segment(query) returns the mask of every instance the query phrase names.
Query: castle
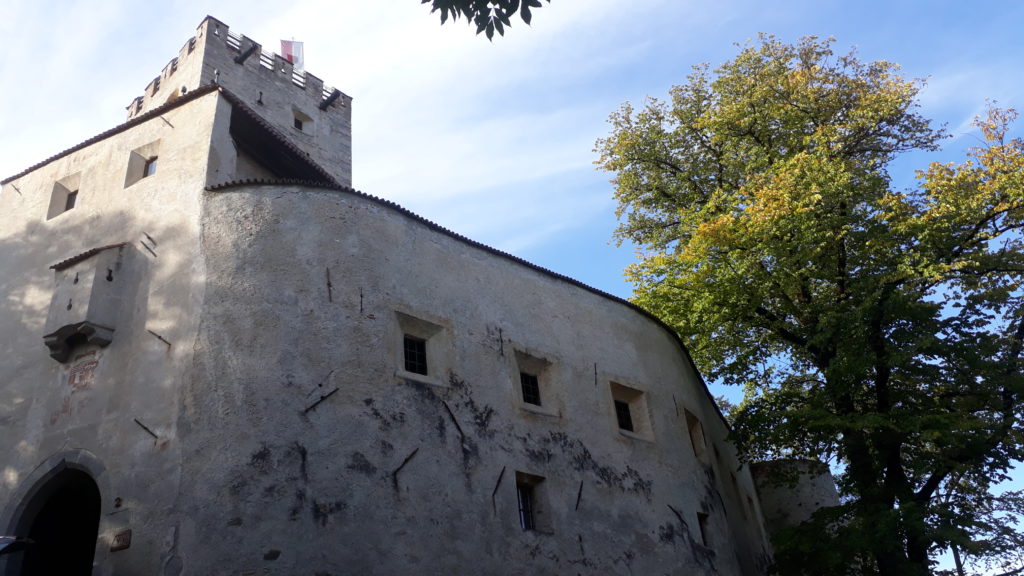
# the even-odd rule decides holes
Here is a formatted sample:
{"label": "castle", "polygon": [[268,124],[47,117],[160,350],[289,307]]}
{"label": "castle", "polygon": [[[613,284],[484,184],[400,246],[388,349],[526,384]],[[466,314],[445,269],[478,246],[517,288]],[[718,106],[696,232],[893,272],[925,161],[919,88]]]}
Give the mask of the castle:
{"label": "castle", "polygon": [[728,428],[684,346],[668,327],[630,303],[450,232],[389,202],[351,189],[351,98],[208,16],[180,52],[128,107],[128,121],[2,181],[0,204],[1,383],[0,518],[4,533],[35,540],[26,551],[0,557],[5,574],[310,575],[377,574],[762,574],[769,559],[765,520],[752,477],[726,439]]}

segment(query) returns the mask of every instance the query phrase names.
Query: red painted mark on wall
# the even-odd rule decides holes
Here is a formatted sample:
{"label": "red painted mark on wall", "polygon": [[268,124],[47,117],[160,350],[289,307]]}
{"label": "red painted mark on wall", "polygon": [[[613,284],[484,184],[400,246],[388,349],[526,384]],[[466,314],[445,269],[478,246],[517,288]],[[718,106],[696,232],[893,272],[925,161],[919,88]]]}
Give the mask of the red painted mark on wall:
{"label": "red painted mark on wall", "polygon": [[98,361],[95,358],[79,361],[71,367],[68,377],[68,384],[71,388],[73,394],[91,386],[94,382],[95,378],[95,370],[98,365]]}
{"label": "red painted mark on wall", "polygon": [[49,420],[51,425],[55,424],[65,415],[70,415],[73,411],[72,395],[82,392],[91,387],[95,381],[95,371],[99,363],[96,350],[77,356],[68,370],[67,377],[67,388],[63,390],[64,394],[59,409],[51,413]]}

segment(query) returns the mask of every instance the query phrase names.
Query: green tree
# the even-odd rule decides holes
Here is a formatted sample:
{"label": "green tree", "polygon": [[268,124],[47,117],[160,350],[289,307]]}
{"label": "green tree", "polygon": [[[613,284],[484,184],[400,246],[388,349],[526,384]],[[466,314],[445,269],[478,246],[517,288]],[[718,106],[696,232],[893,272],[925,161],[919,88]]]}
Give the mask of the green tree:
{"label": "green tree", "polygon": [[936,149],[944,135],[918,113],[916,97],[924,82],[903,78],[893,63],[860,61],[855,54],[836,55],[831,42],[806,37],[793,46],[765,35],[715,71],[701,65],[664,100],[649,99],[639,111],[627,103],[610,116],[611,134],[597,142],[598,166],[613,173],[620,223],[616,236],[641,246],[640,259],[626,271],[635,286],[635,301],[675,328],[688,344],[703,372],[719,382],[746,386],[745,401],[735,413],[734,436],[750,458],[807,457],[836,462],[842,506],[820,512],[811,524],[782,535],[777,544],[777,567],[795,573],[930,574],[935,554],[952,546],[979,560],[1001,553],[1016,536],[988,529],[999,499],[989,490],[1022,455],[1021,362],[1024,311],[1020,281],[1024,275],[1021,228],[1024,214],[1024,143],[1007,135],[1016,112],[994,108],[976,122],[983,139],[961,164],[933,164],[918,173],[917,188],[894,191],[887,168],[900,153]]}
{"label": "green tree", "polygon": [[477,34],[484,32],[488,40],[492,39],[495,31],[503,36],[505,27],[511,26],[511,19],[518,12],[525,23],[529,25],[532,20],[532,8],[538,8],[542,7],[540,0],[421,0],[421,4],[432,3],[431,13],[439,11],[442,25],[450,18],[455,21],[461,16],[465,17],[468,23],[475,24]]}

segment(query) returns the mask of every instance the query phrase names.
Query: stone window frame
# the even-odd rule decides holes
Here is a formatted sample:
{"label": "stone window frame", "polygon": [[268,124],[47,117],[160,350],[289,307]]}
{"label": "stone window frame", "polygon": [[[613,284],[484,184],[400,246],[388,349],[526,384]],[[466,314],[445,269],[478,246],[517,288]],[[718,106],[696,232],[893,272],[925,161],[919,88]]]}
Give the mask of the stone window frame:
{"label": "stone window frame", "polygon": [[[649,392],[645,389],[634,383],[617,378],[610,378],[607,387],[609,398],[609,411],[611,422],[618,434],[628,438],[652,442],[655,440],[650,404]],[[627,406],[634,430],[628,430],[621,427],[619,417],[617,413],[617,404]]]}
{"label": "stone window frame", "polygon": [[708,447],[707,439],[701,419],[688,409],[684,407],[683,411],[685,422],[687,435],[695,457],[699,462],[705,466],[710,466],[710,457]]}
{"label": "stone window frame", "polygon": [[292,107],[293,128],[296,130],[305,134],[309,134],[311,133],[314,122],[313,118],[296,107]]}
{"label": "stone window frame", "polygon": [[124,188],[127,188],[142,180],[150,178],[156,175],[160,148],[160,140],[158,139],[134,149],[130,153],[125,177]]}
{"label": "stone window frame", "polygon": [[46,216],[46,220],[50,220],[67,212],[77,207],[77,197],[79,196],[81,180],[81,172],[76,172],[54,182],[51,193],[51,196]]}
{"label": "stone window frame", "polygon": [[[554,364],[548,357],[523,347],[515,347],[512,356],[511,377],[514,403],[519,410],[550,417],[560,417],[560,395],[555,383]],[[540,404],[529,403],[524,396],[522,377],[523,373],[536,377],[540,399]]]}
{"label": "stone window frame", "polygon": [[[394,309],[395,327],[394,346],[395,377],[443,387],[448,387],[447,379],[452,363],[451,332],[450,321],[418,311],[401,308]],[[406,369],[406,340],[407,336],[424,342],[426,358],[426,375]]]}
{"label": "stone window frame", "polygon": [[553,534],[553,530],[550,505],[550,499],[548,494],[546,477],[517,470],[515,474],[515,484],[516,510],[519,527],[525,532],[545,534]]}

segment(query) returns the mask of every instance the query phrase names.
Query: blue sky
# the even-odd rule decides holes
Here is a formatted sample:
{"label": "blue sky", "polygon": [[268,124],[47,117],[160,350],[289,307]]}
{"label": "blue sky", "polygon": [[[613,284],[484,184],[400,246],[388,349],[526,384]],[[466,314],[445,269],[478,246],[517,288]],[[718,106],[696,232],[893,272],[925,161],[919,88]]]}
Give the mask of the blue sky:
{"label": "blue sky", "polygon": [[168,0],[157,2],[3,0],[0,36],[6,40],[0,70],[0,179],[124,121],[126,106],[166,64],[208,13],[272,50],[281,38],[305,41],[306,69],[353,97],[355,188],[396,202],[459,233],[625,298],[631,292],[620,271],[634,259],[633,249],[609,244],[615,222],[610,175],[594,171],[594,140],[607,134],[606,117],[624,101],[640,104],[646,96],[662,97],[698,63],[719,64],[737,54],[736,46],[766,31],[788,42],[806,35],[835,38],[838,51],[856,48],[862,59],[899,62],[908,77],[929,78],[920,100],[923,114],[948,128],[952,136],[941,153],[908,155],[892,167],[898,185],[912,186],[913,170],[930,162],[962,159],[964,148],[979,142],[969,123],[990,98],[1005,106],[1024,107],[1024,1],[830,0],[556,0],[535,11],[532,28],[518,23],[491,44],[460,21],[443,27],[418,0],[356,0],[228,1]]}
{"label": "blue sky", "polygon": [[1024,45],[1015,30],[1024,20],[1024,2],[889,1],[885,2],[701,0],[557,0],[536,11],[532,28],[516,23],[505,37],[489,43],[461,22],[444,26],[417,0],[271,2],[264,0],[218,2],[216,7],[194,0],[141,3],[6,0],[0,30],[7,48],[0,58],[0,175],[7,176],[123,121],[125,107],[166,64],[207,13],[272,49],[281,38],[305,41],[307,69],[354,97],[354,187],[395,201],[451,229],[624,298],[631,292],[620,271],[634,258],[633,249],[609,244],[615,222],[609,175],[594,170],[593,141],[607,133],[606,117],[624,101],[639,103],[647,96],[661,97],[699,62],[718,64],[737,54],[736,46],[766,31],[790,42],[804,35],[835,36],[838,51],[855,47],[863,59],[885,59],[902,64],[908,77],[930,78],[920,100],[925,115],[947,125],[954,136],[942,153],[904,158],[894,166],[897,181],[910,186],[913,170],[932,160],[956,160],[975,137],[968,124],[990,98],[1010,107],[1024,100]]}

